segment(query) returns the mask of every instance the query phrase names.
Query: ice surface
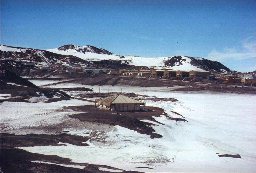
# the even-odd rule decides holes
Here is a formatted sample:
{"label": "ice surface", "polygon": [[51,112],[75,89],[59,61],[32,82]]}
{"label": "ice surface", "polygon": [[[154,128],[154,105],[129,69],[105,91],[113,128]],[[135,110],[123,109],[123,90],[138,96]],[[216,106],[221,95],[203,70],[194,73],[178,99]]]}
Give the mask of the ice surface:
{"label": "ice surface", "polygon": [[52,84],[64,81],[65,80],[41,80],[37,79],[35,80],[34,78],[33,80],[29,80],[29,81],[38,86],[40,86]]}
{"label": "ice surface", "polygon": [[74,88],[85,87],[85,85],[76,83],[62,83],[56,84],[52,83],[54,84],[49,84],[47,85],[51,88]]}
{"label": "ice surface", "polygon": [[[179,102],[162,101],[158,102],[146,101],[146,105],[154,105],[164,108],[168,114],[172,114],[171,110],[182,114],[189,122],[178,122],[172,121],[164,116],[154,118],[165,125],[153,126],[157,133],[163,135],[163,138],[153,139],[146,135],[140,134],[136,132],[116,125],[115,129],[107,133],[104,142],[88,142],[89,146],[77,146],[68,144],[67,146],[49,146],[23,147],[27,151],[44,154],[55,154],[61,157],[70,158],[74,162],[80,162],[107,165],[127,170],[132,170],[152,172],[156,171],[189,172],[254,172],[256,169],[255,161],[256,163],[256,117],[255,106],[256,96],[252,95],[227,94],[211,93],[193,93],[172,92],[167,88],[148,88],[145,92],[145,88],[135,87],[122,87],[123,92],[132,92],[165,98],[177,98]],[[242,159],[226,158],[221,158],[215,153],[226,154],[240,154]],[[100,91],[107,92],[110,86],[103,86]],[[112,87],[117,91],[119,87]],[[82,134],[80,130],[77,135]]]}
{"label": "ice surface", "polygon": [[0,103],[0,114],[1,114],[0,118],[1,126],[5,128],[1,130],[12,130],[19,129],[25,127],[31,127],[44,126],[56,124],[60,123],[68,118],[68,115],[73,114],[77,113],[76,112],[67,110],[62,110],[63,107],[66,106],[80,105],[91,104],[90,102],[72,99],[73,100],[65,100],[56,102],[48,103],[40,102],[36,103],[16,102],[6,102]]}
{"label": "ice surface", "polygon": [[30,162],[36,163],[40,163],[53,165],[57,165],[65,167],[70,167],[74,168],[83,169],[85,168],[85,166],[75,165],[68,164],[70,165],[66,164],[59,164],[50,162],[40,161],[32,161]]}
{"label": "ice surface", "polygon": [[9,99],[11,96],[11,94],[0,94],[0,99],[2,100]]}
{"label": "ice surface", "polygon": [[121,170],[111,169],[109,168],[99,167],[100,172],[101,171],[112,172],[124,172]]}

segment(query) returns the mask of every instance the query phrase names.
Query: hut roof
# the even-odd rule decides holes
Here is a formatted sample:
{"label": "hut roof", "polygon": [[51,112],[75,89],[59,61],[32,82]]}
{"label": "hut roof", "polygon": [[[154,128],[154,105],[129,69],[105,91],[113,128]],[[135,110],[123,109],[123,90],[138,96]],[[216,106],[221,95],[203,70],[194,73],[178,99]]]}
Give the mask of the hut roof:
{"label": "hut roof", "polygon": [[113,96],[112,96],[102,99],[101,102],[102,103],[105,105],[110,106],[112,104],[125,104],[123,103],[130,104],[144,104],[141,102],[136,100],[123,95],[119,95],[121,94]]}

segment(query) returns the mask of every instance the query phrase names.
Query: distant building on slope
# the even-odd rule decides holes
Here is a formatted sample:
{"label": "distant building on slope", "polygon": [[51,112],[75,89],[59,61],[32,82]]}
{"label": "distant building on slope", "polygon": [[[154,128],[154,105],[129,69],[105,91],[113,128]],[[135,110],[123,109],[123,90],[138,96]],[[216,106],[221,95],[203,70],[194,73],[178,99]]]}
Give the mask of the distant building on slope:
{"label": "distant building on slope", "polygon": [[137,111],[141,111],[142,110],[142,106],[146,104],[144,103],[139,101],[128,97],[120,94],[117,95],[113,96],[112,96],[97,100],[96,101],[95,103],[97,107],[102,106],[108,108],[111,110],[121,112]]}
{"label": "distant building on slope", "polygon": [[252,74],[246,74],[242,77],[241,82],[242,83],[245,85],[247,85],[256,86],[256,76],[255,76]]}
{"label": "distant building on slope", "polygon": [[156,68],[151,68],[151,77],[156,78],[172,79],[179,78],[177,79],[190,78],[208,78],[210,76],[210,72],[201,70],[200,71],[194,70],[187,71],[183,70],[175,70],[169,67],[160,67]]}
{"label": "distant building on slope", "polygon": [[156,78],[162,78],[169,79],[175,77],[177,77],[177,72],[169,68],[163,68],[159,67],[161,68],[157,67],[159,68],[151,68],[151,77]]}
{"label": "distant building on slope", "polygon": [[240,77],[236,75],[230,74],[231,75],[226,75],[221,78],[224,80],[223,83],[230,84],[237,84],[241,83],[241,78]]}

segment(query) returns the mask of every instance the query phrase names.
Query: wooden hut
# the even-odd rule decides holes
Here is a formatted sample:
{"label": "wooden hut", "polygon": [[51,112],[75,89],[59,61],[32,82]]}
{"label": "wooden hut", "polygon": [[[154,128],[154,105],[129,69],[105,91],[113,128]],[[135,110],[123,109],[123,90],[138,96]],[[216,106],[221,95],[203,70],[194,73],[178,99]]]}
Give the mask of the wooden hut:
{"label": "wooden hut", "polygon": [[141,102],[123,95],[119,94],[119,95],[112,96],[98,100],[96,102],[96,106],[103,106],[110,109],[111,110],[121,112],[136,111],[140,111],[141,109],[141,105],[143,105],[145,104]]}
{"label": "wooden hut", "polygon": [[175,78],[176,76],[176,71],[169,69],[164,69],[164,73],[163,78],[170,79],[171,78]]}
{"label": "wooden hut", "polygon": [[141,77],[150,77],[151,75],[151,70],[145,69],[140,69],[138,73],[138,76]]}
{"label": "wooden hut", "polygon": [[178,78],[179,77],[184,78],[186,77],[189,77],[189,71],[182,71],[178,70],[176,74]]}
{"label": "wooden hut", "polygon": [[242,84],[247,85],[256,86],[256,80],[255,76],[248,74],[250,75],[246,75],[242,77],[241,82]]}

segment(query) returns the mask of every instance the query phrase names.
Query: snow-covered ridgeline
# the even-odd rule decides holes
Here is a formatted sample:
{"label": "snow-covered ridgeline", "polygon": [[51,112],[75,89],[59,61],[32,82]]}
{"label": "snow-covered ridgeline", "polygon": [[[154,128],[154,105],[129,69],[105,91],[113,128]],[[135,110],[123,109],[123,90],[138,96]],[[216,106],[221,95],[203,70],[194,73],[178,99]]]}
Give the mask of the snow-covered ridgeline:
{"label": "snow-covered ridgeline", "polygon": [[[164,62],[170,58],[168,57],[147,57],[131,56],[127,56],[121,57],[117,55],[98,54],[96,53],[87,52],[83,53],[84,52],[79,52],[73,49],[64,50],[60,50],[56,48],[54,49],[48,49],[48,51],[59,54],[64,55],[72,55],[80,58],[84,60],[92,60],[96,61],[103,60],[121,60],[129,62],[130,65],[141,66],[156,67],[161,68],[165,67]],[[183,60],[182,65],[177,64],[173,67],[168,67],[173,70],[190,71],[194,70],[195,71],[205,71],[195,66],[191,65],[191,59],[185,56],[181,56]]]}
{"label": "snow-covered ridgeline", "polygon": [[64,55],[72,55],[80,58],[84,60],[92,60],[96,61],[105,60],[119,60],[128,61],[131,65],[142,66],[162,66],[164,65],[163,60],[167,59],[169,57],[144,57],[126,56],[121,58],[120,56],[116,55],[99,54],[90,52],[79,52],[73,49],[64,50],[60,50],[57,48],[53,49],[48,49],[48,51],[59,54]]}
{"label": "snow-covered ridgeline", "polygon": [[[93,48],[89,46],[77,46],[73,45],[74,47],[66,49],[55,48],[53,49],[48,49],[47,51],[61,55],[71,55],[80,58],[84,60],[92,61],[109,60],[120,60],[131,65],[140,66],[156,67],[161,68],[165,67],[166,68],[164,63],[172,56],[166,57],[150,57],[128,56],[123,56],[112,54],[107,54],[108,52],[107,50],[101,49],[95,47]],[[205,71],[195,66],[191,65],[191,61],[190,57],[182,56],[182,63],[176,63],[175,66],[171,67],[166,67],[173,70],[190,71],[192,70],[197,71]],[[33,49],[29,48],[21,48],[2,45],[0,45],[0,49],[1,51],[10,52],[26,52],[26,50],[35,50],[38,56],[43,57],[44,59],[44,63],[48,63],[49,65],[49,60],[44,56],[43,52],[44,50]],[[97,53],[95,49],[99,50],[97,51],[101,51],[103,52]]]}
{"label": "snow-covered ridgeline", "polygon": [[78,57],[84,60],[96,60],[94,61],[99,60],[109,59],[116,60],[120,60],[120,57],[116,55],[112,55],[100,54],[88,52],[82,53],[84,52],[79,52],[73,49],[69,49],[64,51],[65,50],[60,50],[56,48],[54,49],[48,49],[47,51],[63,55],[70,55]]}
{"label": "snow-covered ridgeline", "polygon": [[19,48],[13,47],[2,45],[0,45],[0,51],[11,52],[24,52],[28,49],[24,48]]}

